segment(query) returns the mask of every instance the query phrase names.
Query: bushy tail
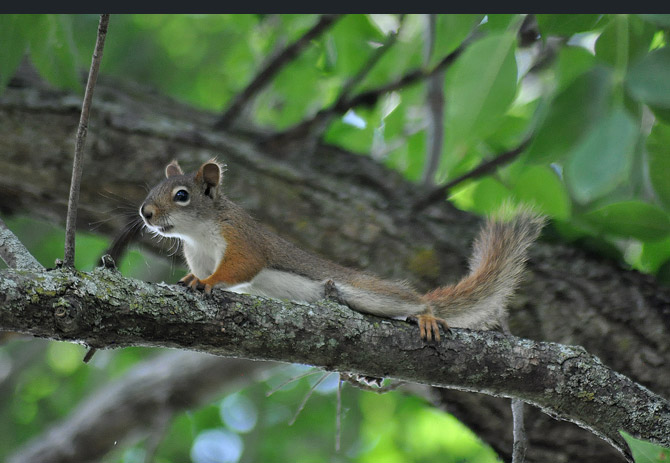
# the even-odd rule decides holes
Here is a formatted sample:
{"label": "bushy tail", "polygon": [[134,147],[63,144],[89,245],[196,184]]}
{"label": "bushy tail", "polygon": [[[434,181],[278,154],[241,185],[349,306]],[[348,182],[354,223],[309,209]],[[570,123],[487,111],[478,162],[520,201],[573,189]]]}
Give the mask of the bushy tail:
{"label": "bushy tail", "polygon": [[488,219],[475,242],[473,253],[469,261],[470,273],[455,285],[436,289],[423,296],[424,300],[431,305],[436,316],[444,319],[451,326],[458,327],[484,329],[498,324],[504,314],[508,300],[520,281],[527,256],[527,249],[538,236],[546,219],[528,208],[511,210],[507,207]]}

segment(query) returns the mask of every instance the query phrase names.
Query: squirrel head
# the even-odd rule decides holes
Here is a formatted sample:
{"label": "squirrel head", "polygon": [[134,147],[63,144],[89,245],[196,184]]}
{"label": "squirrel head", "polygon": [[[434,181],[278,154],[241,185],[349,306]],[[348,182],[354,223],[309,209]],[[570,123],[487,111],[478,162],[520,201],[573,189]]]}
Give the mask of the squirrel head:
{"label": "squirrel head", "polygon": [[210,221],[216,219],[216,205],[222,196],[221,183],[225,166],[213,159],[203,164],[195,173],[184,174],[176,159],[167,165],[165,171],[166,179],[151,189],[140,208],[139,212],[147,228],[158,235],[188,239],[195,234],[203,233]]}

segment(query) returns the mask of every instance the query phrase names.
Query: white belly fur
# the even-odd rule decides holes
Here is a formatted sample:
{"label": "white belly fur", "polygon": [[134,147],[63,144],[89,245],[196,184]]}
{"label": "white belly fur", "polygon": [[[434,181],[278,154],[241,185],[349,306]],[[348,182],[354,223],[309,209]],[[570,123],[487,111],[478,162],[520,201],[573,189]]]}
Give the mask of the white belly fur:
{"label": "white belly fur", "polygon": [[323,282],[316,281],[302,276],[287,272],[271,269],[264,269],[253,278],[250,282],[244,283],[227,288],[228,291],[262,296],[301,302],[314,302],[324,298],[324,286]]}

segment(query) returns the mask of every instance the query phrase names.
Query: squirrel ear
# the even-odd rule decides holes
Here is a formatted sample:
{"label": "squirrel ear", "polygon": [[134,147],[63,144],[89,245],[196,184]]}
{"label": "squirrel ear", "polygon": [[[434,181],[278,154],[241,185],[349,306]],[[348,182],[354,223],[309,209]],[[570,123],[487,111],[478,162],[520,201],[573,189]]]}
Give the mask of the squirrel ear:
{"label": "squirrel ear", "polygon": [[197,174],[196,175],[196,179],[204,181],[207,185],[211,187],[215,187],[220,184],[223,170],[223,166],[214,160],[210,160],[201,166]]}
{"label": "squirrel ear", "polygon": [[204,194],[214,199],[222,178],[222,174],[225,169],[224,165],[220,164],[214,158],[201,166],[195,177],[196,182],[204,182],[205,186]]}
{"label": "squirrel ear", "polygon": [[173,160],[172,162],[167,165],[165,170],[166,178],[169,178],[178,175],[183,175],[183,172],[181,168],[176,160]]}

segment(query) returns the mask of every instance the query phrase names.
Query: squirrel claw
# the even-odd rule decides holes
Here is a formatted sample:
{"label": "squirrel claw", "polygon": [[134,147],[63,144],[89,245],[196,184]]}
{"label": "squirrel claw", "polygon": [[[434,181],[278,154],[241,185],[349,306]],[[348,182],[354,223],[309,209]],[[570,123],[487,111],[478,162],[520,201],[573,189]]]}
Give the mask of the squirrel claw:
{"label": "squirrel claw", "polygon": [[179,280],[178,284],[186,287],[194,291],[204,291],[204,295],[210,295],[213,287],[211,284],[207,284],[192,274],[188,274]]}
{"label": "squirrel claw", "polygon": [[192,284],[194,280],[197,280],[197,278],[194,274],[190,273],[189,273],[178,281],[178,284],[182,286],[191,287],[192,289]]}
{"label": "squirrel claw", "polygon": [[442,326],[446,334],[450,332],[450,328],[445,320],[428,314],[422,314],[420,315],[413,315],[407,318],[408,321],[418,324],[421,339],[430,342],[434,340],[438,342],[441,340],[439,327]]}

